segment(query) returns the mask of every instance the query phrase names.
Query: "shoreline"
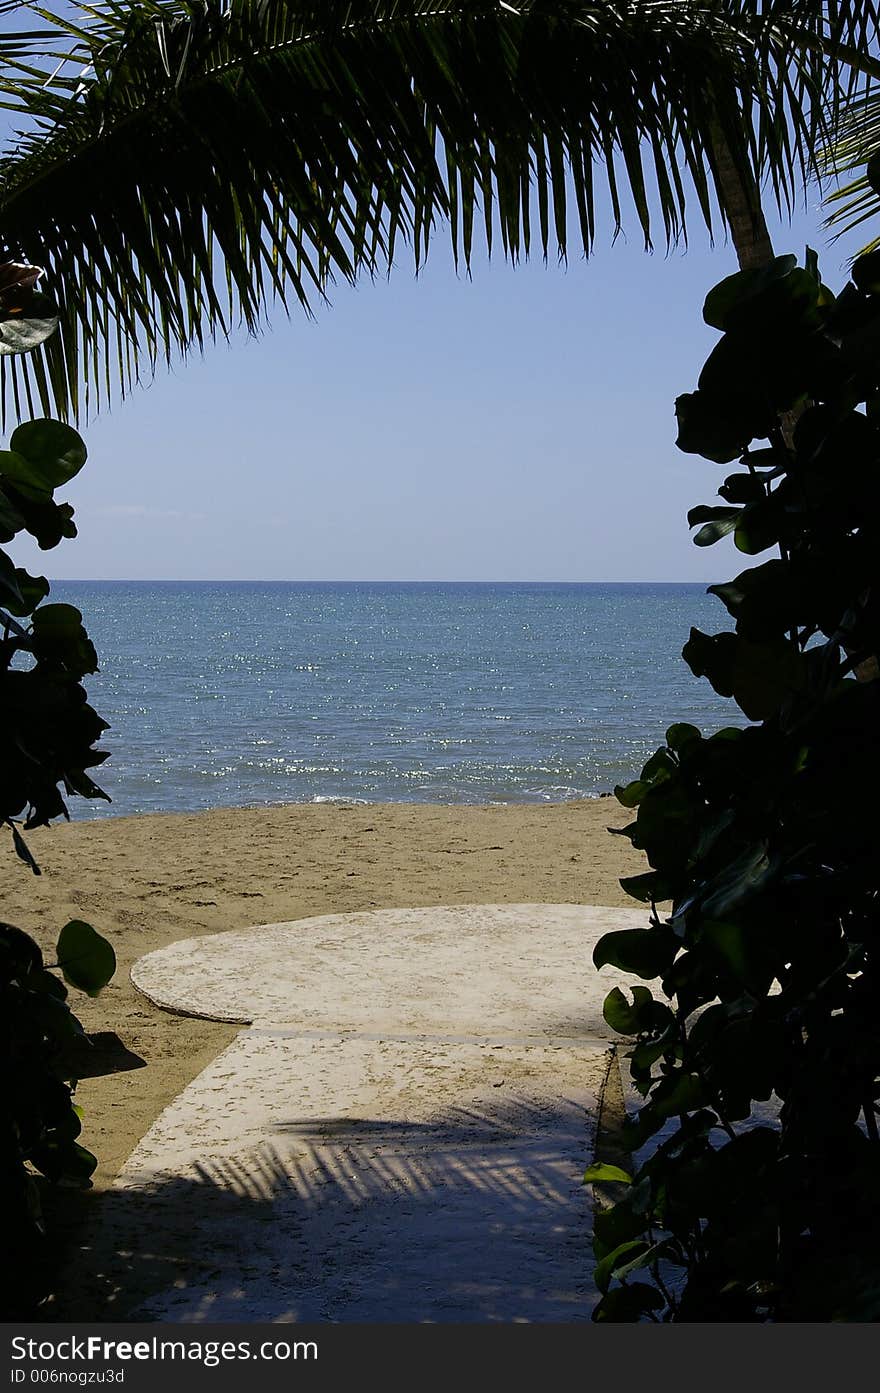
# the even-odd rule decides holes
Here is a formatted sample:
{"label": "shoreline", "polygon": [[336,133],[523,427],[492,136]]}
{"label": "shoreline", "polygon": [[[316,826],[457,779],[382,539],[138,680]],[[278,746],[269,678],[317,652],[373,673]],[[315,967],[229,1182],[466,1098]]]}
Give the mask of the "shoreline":
{"label": "shoreline", "polygon": [[[101,799],[78,803],[70,824],[117,822],[122,819],[194,817],[215,813],[251,812],[265,810],[335,807],[347,807],[352,810],[393,807],[429,807],[463,811],[478,809],[536,809],[597,803],[609,800],[616,806],[614,791],[609,789],[593,793],[580,792],[568,798],[539,797],[528,799],[438,801],[434,799],[403,798],[373,799],[341,795],[314,795],[307,799],[284,799],[247,803],[219,803],[207,808],[159,809],[143,809],[133,812],[112,812]],[[92,807],[96,808],[93,814],[87,810]]]}
{"label": "shoreline", "polygon": [[147,952],[185,938],[333,913],[476,903],[581,903],[635,908],[616,882],[645,868],[644,857],[605,829],[624,826],[632,815],[612,797],[559,803],[488,805],[454,805],[418,803],[302,804],[124,816],[58,824],[28,833],[28,843],[43,873],[36,878],[8,847],[0,862],[4,920],[34,935],[50,962],[58,932],[69,918],[85,918],[112,942],[117,955],[117,975],[95,1001],[71,990],[71,1004],[90,1034],[102,1033],[112,1059],[115,1035],[129,1055],[118,1072],[81,1080],[75,1097],[84,1110],[82,1142],[99,1157],[93,1188],[70,1205],[88,1227],[120,1167],[163,1109],[236,1035],[240,1027],[162,1011],[135,990],[128,977],[131,964]]}

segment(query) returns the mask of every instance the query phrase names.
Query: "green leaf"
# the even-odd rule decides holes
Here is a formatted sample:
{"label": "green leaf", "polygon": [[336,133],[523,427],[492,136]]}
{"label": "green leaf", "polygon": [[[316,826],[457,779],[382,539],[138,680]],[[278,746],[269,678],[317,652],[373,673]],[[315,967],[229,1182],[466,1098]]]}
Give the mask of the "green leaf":
{"label": "green leaf", "polygon": [[669,779],[677,776],[679,772],[678,762],[671,755],[667,748],[661,747],[651,755],[645,764],[641,772],[641,779],[655,787]]}
{"label": "green leaf", "polygon": [[5,542],[12,540],[15,535],[25,527],[25,521],[23,515],[0,487],[0,541]]}
{"label": "green leaf", "polygon": [[630,1070],[633,1080],[637,1083],[650,1081],[653,1065],[662,1057],[667,1056],[677,1058],[681,1057],[680,1047],[676,1047],[669,1039],[664,1037],[659,1040],[642,1042],[635,1046],[630,1055]]}
{"label": "green leaf", "polygon": [[5,565],[6,558],[0,552],[0,604],[3,604],[10,614],[16,617],[24,618],[32,614],[36,607],[49,592],[50,588],[48,580],[42,576],[32,576],[23,568],[15,568],[10,577]]}
{"label": "green leaf", "polygon": [[715,690],[723,697],[733,697],[750,720],[761,721],[772,716],[803,687],[805,676],[803,657],[787,639],[779,638],[755,642],[738,634],[726,633],[710,636],[692,628],[690,637],[683,650],[683,656],[696,677],[706,676]]}
{"label": "green leaf", "polygon": [[86,446],[78,433],[71,426],[46,417],[19,425],[9,440],[16,473],[8,468],[2,470],[20,486],[24,484],[48,493],[72,479],[82,468],[87,458]]}
{"label": "green leaf", "polygon": [[636,827],[631,839],[634,848],[646,851],[651,867],[671,878],[679,876],[686,868],[692,843],[699,830],[702,820],[703,810],[700,798],[686,779],[670,779],[649,789],[639,806]]}
{"label": "green leaf", "polygon": [[682,1069],[665,1076],[652,1090],[650,1100],[650,1109],[654,1116],[664,1121],[674,1116],[703,1108],[707,1101],[705,1088],[701,1080],[697,1075]]}
{"label": "green leaf", "polygon": [[635,780],[625,786],[616,785],[614,789],[614,795],[619,803],[626,808],[632,808],[638,805],[650,788],[650,782],[642,780]]}
{"label": "green leaf", "polygon": [[41,549],[46,550],[55,546],[65,537],[73,538],[78,534],[73,521],[73,508],[68,504],[56,504],[49,493],[27,484],[18,485],[8,478],[3,478],[2,467],[0,463],[0,513],[17,532],[23,528],[35,537]]}
{"label": "green leaf", "polygon": [[778,411],[791,405],[798,395],[791,388],[791,353],[781,351],[777,345],[772,353],[769,345],[755,343],[750,336],[726,334],[718,343],[704,364],[698,379],[698,389],[712,400],[724,403],[726,415],[738,424],[740,436],[747,446],[752,440],[766,438],[776,423]]}
{"label": "green leaf", "polygon": [[33,618],[33,652],[42,661],[59,664],[72,674],[78,677],[97,671],[97,654],[83,627],[81,612],[74,607],[64,604],[41,605],[35,612]]}
{"label": "green leaf", "polygon": [[16,577],[23,602],[23,606],[20,612],[20,617],[25,617],[33,613],[37,607],[50,592],[49,582],[45,576],[34,576],[21,568],[16,568]]}
{"label": "green leaf", "polygon": [[632,1239],[620,1245],[597,1264],[594,1273],[594,1280],[598,1290],[604,1294],[608,1291],[612,1277],[617,1267],[624,1265],[622,1260],[627,1257],[631,1258],[642,1254],[647,1251],[649,1246],[643,1239]]}
{"label": "green leaf", "polygon": [[731,863],[723,868],[708,884],[702,893],[701,912],[710,919],[721,919],[744,900],[766,885],[775,875],[777,868],[775,861],[770,857],[766,841],[760,841],[744,851]]}
{"label": "green leaf", "polygon": [[613,931],[602,936],[594,948],[593,963],[597,969],[607,964],[646,979],[651,979],[664,975],[672,964],[679,945],[674,936],[663,928],[641,929]]}
{"label": "green leaf", "polygon": [[71,920],[61,930],[56,949],[59,966],[67,982],[92,997],[96,996],[111,979],[116,969],[116,957],[112,945],[89,924],[79,920]]}
{"label": "green leaf", "polygon": [[594,1214],[593,1233],[593,1250],[597,1259],[601,1260],[623,1243],[634,1238],[644,1238],[650,1222],[641,1208],[637,1213],[633,1206],[633,1189],[624,1198],[608,1208],[599,1210]]}
{"label": "green leaf", "polygon": [[[796,566],[790,562],[775,558],[738,574],[733,581],[708,587],[708,593],[716,595],[735,619],[738,632],[757,640],[781,636],[803,623],[809,622],[816,608],[829,593],[830,578],[825,562],[802,562]],[[838,566],[835,571],[840,574],[843,566]]]}
{"label": "green leaf", "polygon": [[29,462],[23,457],[10,450],[0,451],[0,476],[14,486],[16,490],[28,498],[44,501],[50,497],[51,491],[42,484],[32,482],[32,468]]}
{"label": "green leaf", "polygon": [[740,514],[740,509],[732,509],[729,516],[724,519],[706,523],[693,538],[694,544],[701,547],[710,546],[736,529]]}
{"label": "green leaf", "polygon": [[617,1166],[607,1163],[593,1163],[586,1170],[583,1177],[584,1183],[617,1183],[632,1184],[632,1177],[629,1173]]}
{"label": "green leaf", "polygon": [[717,693],[730,699],[734,693],[733,671],[735,660],[736,635],[729,633],[710,636],[693,627],[689,638],[682,651],[682,656],[696,677],[706,676]]}
{"label": "green leaf", "polygon": [[671,1247],[668,1238],[662,1240],[644,1248],[642,1252],[633,1254],[627,1262],[618,1262],[614,1265],[614,1275],[623,1283],[634,1272],[652,1266],[662,1259],[669,1259]]}
{"label": "green leaf", "polygon": [[715,463],[728,464],[740,458],[752,437],[746,425],[740,420],[731,416],[722,402],[703,391],[679,396],[674,404],[678,427],[676,445],[682,452],[699,454]]}
{"label": "green leaf", "polygon": [[664,1037],[675,1024],[674,1015],[666,1004],[655,999],[647,988],[639,986],[630,987],[633,997],[633,1005],[629,1004],[624,994],[618,987],[610,992],[603,1005],[603,1016],[607,1024],[619,1033],[632,1036],[638,1034],[664,1032]]}
{"label": "green leaf", "polygon": [[646,1313],[662,1309],[666,1304],[665,1299],[656,1287],[641,1281],[617,1287],[607,1292],[592,1313],[591,1320],[598,1323],[604,1322],[637,1323]]}
{"label": "green leaf", "polygon": [[[854,283],[863,293],[873,295],[880,294],[880,251],[873,251],[857,258],[851,269],[851,276]],[[875,155],[874,160],[875,168],[880,167],[880,163]]]}
{"label": "green leaf", "polygon": [[633,876],[620,878],[619,883],[626,894],[642,903],[651,904],[674,899],[673,885],[669,878],[657,871],[650,871]]}
{"label": "green leaf", "polygon": [[[621,1130],[620,1138],[622,1147],[630,1153],[638,1152],[662,1127],[666,1117],[648,1104],[641,1107],[636,1116],[627,1118]],[[641,1232],[646,1227],[643,1219]]]}
{"label": "green leaf", "polygon": [[0,604],[13,614],[22,615],[24,602],[18,579],[18,574],[13,562],[5,552],[0,551]]}
{"label": "green leaf", "polygon": [[669,748],[678,753],[695,743],[701,741],[702,737],[700,730],[692,724],[682,722],[671,725],[666,732],[666,742]]}
{"label": "green leaf", "polygon": [[82,1186],[86,1185],[97,1167],[97,1158],[93,1153],[78,1142],[74,1142],[65,1150],[64,1155],[62,1178],[69,1183]]}
{"label": "green leaf", "polygon": [[718,490],[719,495],[732,504],[746,504],[761,501],[766,497],[764,480],[759,476],[747,473],[740,473],[728,476]]}
{"label": "green leaf", "polygon": [[749,451],[747,457],[748,464],[753,469],[772,470],[778,472],[782,471],[791,463],[786,450],[773,446]]}
{"label": "green leaf", "polygon": [[755,555],[779,543],[785,520],[775,495],[750,504],[741,511],[734,530],[734,541],[737,549],[748,555]]}
{"label": "green leaf", "polygon": [[703,320],[708,325],[726,332],[749,317],[755,300],[781,280],[790,276],[797,266],[797,258],[792,254],[775,258],[764,266],[736,272],[719,282],[707,295],[703,309]]}
{"label": "green leaf", "polygon": [[807,245],[805,249],[805,253],[804,264],[807,271],[814,279],[817,283],[821,283],[821,278],[819,273],[818,254],[814,249]]}
{"label": "green leaf", "polygon": [[646,1005],[654,1001],[651,992],[645,987],[636,986],[632,988],[633,1004],[630,1005],[621,989],[616,987],[608,994],[603,1005],[603,1018],[611,1028],[621,1034],[634,1035],[640,1030],[639,1018]]}

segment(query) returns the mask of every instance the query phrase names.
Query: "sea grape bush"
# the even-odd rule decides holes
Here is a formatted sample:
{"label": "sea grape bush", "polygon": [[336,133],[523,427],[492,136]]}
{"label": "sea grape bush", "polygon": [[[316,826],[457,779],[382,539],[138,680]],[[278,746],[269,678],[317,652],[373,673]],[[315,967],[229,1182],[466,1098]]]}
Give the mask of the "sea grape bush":
{"label": "sea grape bush", "polygon": [[754,560],[730,581],[709,587],[728,610],[733,626],[712,636],[693,629],[682,654],[694,673],[737,704],[749,723],[704,736],[692,725],[673,725],[637,780],[615,793],[636,816],[622,834],[646,854],[651,869],[620,884],[650,910],[646,928],[606,934],[593,957],[660,985],[612,991],[604,1005],[606,1022],[630,1039],[629,1066],[638,1102],[617,1143],[636,1158],[629,1166],[597,1161],[585,1178],[610,1184],[617,1201],[595,1216],[599,1320],[750,1321],[880,1320],[880,1150],[876,1117],[880,1067],[880,871],[876,814],[880,777],[880,253],[861,257],[836,299],[819,279],[815,253],[802,268],[791,255],[721,281],[705,299],[704,320],[723,334],[703,367],[696,391],[677,399],[678,446],[719,465],[737,465],[718,490],[722,505],[695,507],[688,517],[701,547],[730,534],[739,553]]}
{"label": "sea grape bush", "polygon": [[[66,983],[95,996],[114,973],[113,947],[88,924],[74,919],[61,929],[52,972],[34,939],[16,927],[0,922],[0,1068],[4,1080],[0,1108],[0,1222],[4,1252],[0,1310],[5,1319],[31,1315],[48,1289],[38,1174],[51,1183],[86,1185],[97,1161],[78,1141],[82,1123],[74,1101],[76,1059],[89,1042],[68,1003]],[[13,848],[34,874],[40,871],[21,832],[68,814],[62,793],[106,798],[87,772],[107,757],[93,746],[107,725],[88,704],[81,678],[97,669],[97,657],[75,607],[45,603],[49,582],[16,566],[0,546],[0,823],[9,826]],[[0,459],[0,544],[26,531],[46,550],[76,533],[71,506],[54,500],[55,490],[72,479],[86,461],[86,448],[76,431],[62,422],[42,418],[18,425]],[[0,266],[0,355],[30,351],[58,325],[45,298],[36,291],[40,269],[8,262]]]}

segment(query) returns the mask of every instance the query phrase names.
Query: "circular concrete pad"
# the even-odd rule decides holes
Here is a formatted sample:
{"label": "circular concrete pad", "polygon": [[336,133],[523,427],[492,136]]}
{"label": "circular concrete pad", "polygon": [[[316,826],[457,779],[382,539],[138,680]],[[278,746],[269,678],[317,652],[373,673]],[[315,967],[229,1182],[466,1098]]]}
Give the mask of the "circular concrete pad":
{"label": "circular concrete pad", "polygon": [[178,1012],[245,1024],[296,1026],[297,1030],[415,1035],[613,1037],[602,1017],[602,1004],[611,986],[632,986],[632,979],[610,968],[595,969],[591,958],[597,940],[608,931],[647,926],[645,911],[574,905],[535,904],[527,905],[478,905],[390,910],[323,916],[184,940],[147,955],[132,967],[132,981],[154,1004]]}

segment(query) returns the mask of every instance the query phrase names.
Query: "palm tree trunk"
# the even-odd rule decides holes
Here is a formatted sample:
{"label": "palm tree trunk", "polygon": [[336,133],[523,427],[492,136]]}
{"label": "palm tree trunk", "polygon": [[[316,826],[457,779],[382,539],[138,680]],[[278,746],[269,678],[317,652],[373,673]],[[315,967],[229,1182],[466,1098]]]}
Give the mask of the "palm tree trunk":
{"label": "palm tree trunk", "polygon": [[714,160],[717,192],[736,252],[741,270],[752,269],[768,264],[774,257],[774,251],[761,205],[759,188],[753,180],[745,181],[740,175],[733,160],[728,142],[719,123],[711,131],[711,143]]}

